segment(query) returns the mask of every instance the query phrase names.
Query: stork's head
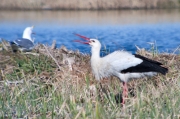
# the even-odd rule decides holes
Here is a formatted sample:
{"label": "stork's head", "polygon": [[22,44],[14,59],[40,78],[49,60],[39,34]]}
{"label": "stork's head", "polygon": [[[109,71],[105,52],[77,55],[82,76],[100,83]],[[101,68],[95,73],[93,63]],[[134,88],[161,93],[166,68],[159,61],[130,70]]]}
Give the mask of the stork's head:
{"label": "stork's head", "polygon": [[23,34],[23,38],[25,38],[31,40],[33,42],[34,42],[32,38],[31,39],[31,34],[34,34],[33,31],[34,26],[30,27],[28,27],[24,30]]}
{"label": "stork's head", "polygon": [[95,39],[91,39],[81,35],[77,34],[74,35],[78,36],[79,36],[79,37],[84,39],[85,41],[86,39],[86,42],[79,40],[75,40],[75,42],[78,42],[84,44],[88,44],[93,48],[91,49],[95,49],[100,50],[101,46],[101,42],[100,44],[99,40]]}

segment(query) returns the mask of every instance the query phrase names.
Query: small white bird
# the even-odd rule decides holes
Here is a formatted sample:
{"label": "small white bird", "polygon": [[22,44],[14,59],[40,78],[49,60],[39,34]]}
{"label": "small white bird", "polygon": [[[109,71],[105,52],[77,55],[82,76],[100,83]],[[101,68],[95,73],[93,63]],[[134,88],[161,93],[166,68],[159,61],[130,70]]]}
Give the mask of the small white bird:
{"label": "small white bird", "polygon": [[15,40],[10,42],[11,46],[13,51],[17,51],[18,49],[23,52],[27,52],[32,50],[34,46],[34,39],[32,39],[31,34],[34,34],[33,31],[34,26],[30,27],[28,27],[24,30],[22,38],[19,38]]}
{"label": "small white bird", "polygon": [[100,57],[100,55],[101,43],[96,39],[91,39],[81,35],[77,34],[74,35],[76,35],[88,41],[86,42],[78,40],[75,40],[75,42],[79,42],[85,44],[89,44],[91,47],[91,65],[92,71],[94,75],[96,80],[99,80],[103,78],[111,76],[115,76],[119,78],[123,83],[123,97],[122,104],[126,103],[125,102],[124,98],[128,96],[128,92],[127,83],[130,79],[138,78],[146,76],[152,76],[158,74],[156,73],[160,73],[164,75],[168,72],[168,69],[164,67],[160,66],[163,65],[159,62],[155,61],[152,60],[137,54],[134,54],[134,55],[128,52],[124,51],[115,51],[112,53],[104,57]]}

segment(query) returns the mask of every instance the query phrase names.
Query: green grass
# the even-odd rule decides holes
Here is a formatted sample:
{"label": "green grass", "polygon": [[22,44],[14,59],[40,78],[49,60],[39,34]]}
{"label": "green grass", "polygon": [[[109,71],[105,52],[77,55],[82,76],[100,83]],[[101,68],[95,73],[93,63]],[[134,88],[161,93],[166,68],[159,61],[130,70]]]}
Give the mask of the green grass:
{"label": "green grass", "polygon": [[[99,119],[106,118],[111,119],[121,117],[130,118],[153,118],[151,119],[158,118],[156,119],[163,118],[178,118],[180,110],[180,102],[179,97],[180,99],[180,93],[179,86],[175,85],[172,83],[162,87],[154,87],[152,81],[146,81],[148,82],[143,81],[140,86],[136,87],[136,97],[129,96],[127,100],[124,108],[114,102],[116,101],[112,99],[114,97],[111,97],[111,103],[107,100],[107,98],[105,102],[100,102],[96,94],[95,99],[91,99],[92,97],[85,92],[81,90],[77,90],[77,87],[73,86],[68,88],[69,84],[66,82],[55,84],[52,83],[52,86],[48,86],[40,82],[39,79],[33,79],[35,80],[26,81],[22,84],[14,86],[1,85],[4,87],[4,90],[1,90],[0,103],[0,116],[3,118],[22,118],[26,117],[33,118],[31,117],[40,118],[76,118],[74,117],[81,118],[94,118]],[[60,90],[57,86],[64,87]],[[85,87],[84,90],[88,90],[88,87]]]}
{"label": "green grass", "polygon": [[[81,55],[77,56],[77,54],[71,54],[71,56],[75,55],[77,59],[76,60],[80,62],[83,61],[87,63],[78,64],[74,64],[76,68],[79,67],[78,72],[69,70],[66,64],[61,65],[63,71],[57,71],[57,66],[51,58],[45,55],[35,56],[19,54],[21,58],[13,57],[12,58],[14,68],[11,73],[4,73],[3,78],[0,82],[0,118],[36,118],[41,119],[48,118],[57,119],[55,118],[92,119],[110,119],[123,118],[127,119],[131,118],[142,119],[178,119],[180,115],[180,56],[177,54],[172,62],[174,55],[166,55],[156,54],[155,59],[161,59],[164,64],[169,68],[169,72],[166,76],[158,75],[154,77],[135,80],[128,83],[128,86],[131,92],[126,100],[124,107],[116,103],[115,95],[122,92],[122,84],[118,79],[114,77],[110,80],[104,79],[102,83],[103,90],[107,90],[106,94],[101,91],[102,90],[99,84],[94,79],[90,72],[89,63],[89,57]],[[48,72],[48,78],[42,78],[42,73]],[[54,57],[61,63],[62,58]]]}
{"label": "green grass", "polygon": [[22,57],[15,57],[14,56],[13,61],[15,65],[17,67],[13,69],[13,72],[6,74],[5,77],[6,79],[10,79],[14,80],[17,79],[17,80],[22,78],[26,76],[28,74],[35,75],[35,76],[45,71],[50,73],[53,74],[53,71],[56,67],[55,63],[48,57],[46,56],[41,55],[41,56],[24,55],[20,56]]}

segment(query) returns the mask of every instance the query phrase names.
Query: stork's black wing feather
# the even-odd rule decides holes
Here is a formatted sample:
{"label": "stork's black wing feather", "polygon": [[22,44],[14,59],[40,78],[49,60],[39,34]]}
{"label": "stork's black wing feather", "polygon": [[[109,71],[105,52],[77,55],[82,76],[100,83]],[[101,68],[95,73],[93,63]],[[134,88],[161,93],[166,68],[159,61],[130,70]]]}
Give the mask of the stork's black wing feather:
{"label": "stork's black wing feather", "polygon": [[154,63],[158,65],[162,65],[162,63],[152,60],[140,55],[136,54],[133,55],[137,58],[143,59],[141,60],[146,60],[152,63]]}
{"label": "stork's black wing feather", "polygon": [[135,66],[130,67],[121,71],[121,73],[136,73],[151,72],[156,72],[161,73],[165,75],[168,71],[168,69],[164,67],[160,66],[162,65],[162,63],[149,59],[140,55],[135,54],[134,56],[137,58],[141,58],[139,59],[143,60],[143,62]]}

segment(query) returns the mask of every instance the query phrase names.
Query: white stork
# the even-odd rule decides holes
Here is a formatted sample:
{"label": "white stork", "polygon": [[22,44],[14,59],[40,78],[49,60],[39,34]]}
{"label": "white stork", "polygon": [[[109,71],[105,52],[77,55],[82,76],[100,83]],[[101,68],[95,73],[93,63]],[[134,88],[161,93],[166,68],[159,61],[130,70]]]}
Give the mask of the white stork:
{"label": "white stork", "polygon": [[31,34],[35,34],[31,31],[33,31],[34,26],[30,27],[28,27],[24,30],[22,38],[19,38],[15,40],[10,42],[11,46],[12,46],[12,50],[15,51],[19,49],[19,50],[24,52],[31,51],[33,49],[34,45],[34,39],[32,39]]}
{"label": "white stork", "polygon": [[147,58],[137,54],[134,54],[134,55],[128,52],[119,50],[112,53],[104,57],[100,57],[100,55],[101,43],[96,39],[91,39],[81,35],[77,34],[74,34],[86,40],[88,41],[86,42],[79,40],[75,40],[75,42],[79,42],[85,44],[89,44],[91,47],[91,65],[92,71],[94,75],[96,80],[99,80],[103,78],[111,76],[115,76],[119,78],[123,83],[123,97],[122,104],[126,103],[125,102],[124,98],[128,96],[128,92],[127,83],[130,79],[143,77],[146,76],[152,76],[158,74],[156,73],[160,73],[164,75],[168,72],[168,69],[164,67],[160,66],[162,65],[161,63]]}

